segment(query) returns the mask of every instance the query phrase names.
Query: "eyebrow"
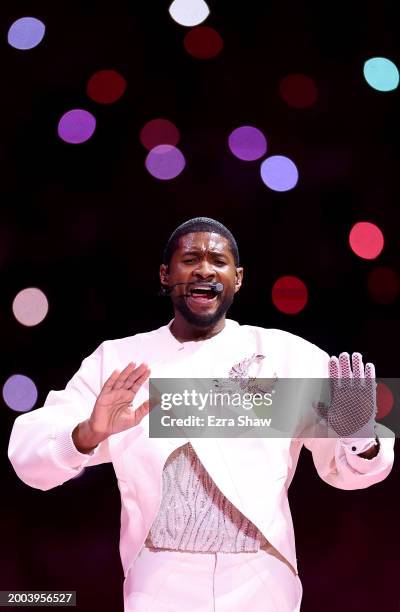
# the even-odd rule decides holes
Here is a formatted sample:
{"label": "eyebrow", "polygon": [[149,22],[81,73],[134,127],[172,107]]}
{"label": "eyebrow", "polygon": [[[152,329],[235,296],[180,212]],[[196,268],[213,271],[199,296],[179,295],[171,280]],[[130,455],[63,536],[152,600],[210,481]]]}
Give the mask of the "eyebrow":
{"label": "eyebrow", "polygon": [[[193,255],[197,255],[202,253],[204,251],[198,250],[187,250],[189,251],[184,251],[182,254],[182,256]],[[227,257],[224,252],[217,251],[213,251],[209,250],[208,252],[209,252],[213,255],[220,257]]]}

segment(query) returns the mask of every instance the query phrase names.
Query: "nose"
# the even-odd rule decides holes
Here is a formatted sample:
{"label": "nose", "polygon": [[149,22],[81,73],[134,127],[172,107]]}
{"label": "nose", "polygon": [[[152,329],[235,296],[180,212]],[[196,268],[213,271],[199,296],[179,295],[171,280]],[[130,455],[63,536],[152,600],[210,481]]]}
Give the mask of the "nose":
{"label": "nose", "polygon": [[213,264],[204,259],[199,262],[194,271],[195,276],[204,279],[211,280],[215,278],[215,270]]}

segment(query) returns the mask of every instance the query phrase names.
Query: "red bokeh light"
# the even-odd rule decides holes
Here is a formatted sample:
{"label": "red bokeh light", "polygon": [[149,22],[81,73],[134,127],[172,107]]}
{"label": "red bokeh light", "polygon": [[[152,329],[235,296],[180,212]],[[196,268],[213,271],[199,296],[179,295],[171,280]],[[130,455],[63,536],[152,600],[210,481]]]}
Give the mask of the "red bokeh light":
{"label": "red bokeh light", "polygon": [[161,145],[169,145],[176,146],[180,139],[180,135],[179,131],[175,125],[167,119],[158,118],[152,120],[145,124],[140,133],[140,139],[144,147],[149,151],[155,147]]}
{"label": "red bokeh light", "polygon": [[211,27],[204,26],[200,26],[190,30],[186,35],[184,39],[184,45],[187,52],[194,57],[201,59],[209,59],[214,57],[220,53],[223,47],[223,40],[219,33]]}
{"label": "red bokeh light", "polygon": [[272,290],[272,301],[277,309],[286,314],[296,314],[303,310],[308,300],[308,293],[307,288],[303,281],[296,277],[292,276],[281,276],[274,284]]}
{"label": "red bokeh light", "polygon": [[400,294],[400,278],[397,272],[393,268],[383,267],[376,267],[371,270],[369,274],[367,284],[369,293],[372,299],[377,302],[383,304],[388,304],[394,302]]}
{"label": "red bokeh light", "polygon": [[290,106],[296,108],[307,108],[315,104],[318,94],[317,88],[315,82],[309,77],[303,74],[289,74],[281,80],[279,88],[282,99]]}
{"label": "red bokeh light", "polygon": [[394,404],[394,397],[392,392],[386,384],[380,382],[377,385],[376,393],[377,397],[377,419],[381,419],[388,415],[392,409]]}
{"label": "red bokeh light", "polygon": [[118,100],[123,94],[126,88],[126,81],[119,73],[113,70],[102,70],[95,73],[89,80],[87,86],[87,95],[96,102],[103,104],[109,104]]}

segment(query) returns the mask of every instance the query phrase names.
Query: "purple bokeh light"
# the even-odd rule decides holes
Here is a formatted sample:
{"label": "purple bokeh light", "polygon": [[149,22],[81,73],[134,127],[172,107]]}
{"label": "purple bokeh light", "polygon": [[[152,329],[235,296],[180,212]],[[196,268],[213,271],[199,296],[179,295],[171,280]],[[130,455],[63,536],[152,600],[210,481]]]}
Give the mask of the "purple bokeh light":
{"label": "purple bokeh light", "polygon": [[37,400],[38,394],[36,386],[30,378],[24,375],[16,374],[9,377],[5,383],[2,390],[3,398],[8,407],[17,412],[26,412],[32,409]]}
{"label": "purple bokeh light", "polygon": [[45,25],[38,19],[31,17],[24,17],[15,21],[10,27],[8,33],[8,42],[11,46],[20,50],[28,50],[37,46],[43,39],[45,32]]}
{"label": "purple bokeh light", "polygon": [[263,133],[257,128],[250,126],[243,126],[233,130],[229,137],[228,142],[230,150],[235,156],[244,161],[253,161],[262,157],[267,152],[267,142]]}
{"label": "purple bokeh light", "polygon": [[275,191],[282,192],[293,189],[297,184],[299,175],[297,168],[293,161],[284,156],[276,155],[268,158],[261,163],[261,176],[264,183],[271,189]]}
{"label": "purple bokeh light", "polygon": [[58,134],[61,139],[70,144],[80,144],[90,139],[94,132],[96,127],[96,118],[89,112],[82,109],[74,109],[65,113],[61,118],[58,125]]}
{"label": "purple bokeh light", "polygon": [[145,161],[145,165],[149,173],[156,178],[162,180],[169,180],[174,178],[182,172],[185,166],[185,159],[181,151],[176,147],[166,144],[155,146],[148,154]]}

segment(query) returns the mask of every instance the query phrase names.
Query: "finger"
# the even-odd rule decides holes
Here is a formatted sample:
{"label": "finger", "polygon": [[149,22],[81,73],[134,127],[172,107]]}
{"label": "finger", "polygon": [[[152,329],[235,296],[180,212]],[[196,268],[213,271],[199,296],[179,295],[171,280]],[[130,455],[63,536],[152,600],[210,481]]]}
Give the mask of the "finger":
{"label": "finger", "polygon": [[328,367],[329,375],[329,383],[331,396],[331,400],[336,388],[340,387],[340,383],[339,372],[340,374],[338,357],[334,356],[329,359]]}
{"label": "finger", "polygon": [[131,387],[130,389],[136,396],[136,394],[142,385],[146,380],[149,376],[150,372],[149,368],[143,372],[143,373],[134,383]]}
{"label": "finger", "polygon": [[145,371],[149,370],[148,366],[146,363],[142,363],[130,373],[128,377],[125,382],[124,387],[127,388],[131,388],[133,385]]}
{"label": "finger", "polygon": [[117,390],[123,388],[125,384],[125,382],[135,367],[135,363],[131,362],[123,369],[118,378],[115,382],[113,388],[113,390]]}
{"label": "finger", "polygon": [[368,388],[372,389],[374,393],[376,389],[375,377],[376,378],[375,368],[374,364],[370,363],[367,363],[365,367],[365,378],[366,384]]}
{"label": "finger", "polygon": [[340,374],[339,363],[339,361],[337,357],[334,356],[329,359],[328,370],[329,368],[329,377],[334,379],[338,379]]}
{"label": "finger", "polygon": [[111,391],[115,382],[118,378],[120,374],[120,370],[114,370],[108,379],[107,379],[102,388],[102,391]]}
{"label": "finger", "polygon": [[148,400],[147,400],[141,404],[135,411],[134,415],[135,419],[135,425],[138,425],[142,420],[149,412],[150,408],[150,405]]}
{"label": "finger", "polygon": [[371,379],[371,378],[375,379],[376,375],[375,372],[375,368],[374,364],[370,363],[367,363],[365,367],[365,377]]}
{"label": "finger", "polygon": [[340,378],[345,379],[349,379],[353,378],[353,374],[351,369],[349,353],[345,352],[344,352],[339,355],[339,362]]}
{"label": "finger", "polygon": [[357,352],[356,352],[352,354],[352,366],[354,378],[364,378],[364,367],[361,354]]}

